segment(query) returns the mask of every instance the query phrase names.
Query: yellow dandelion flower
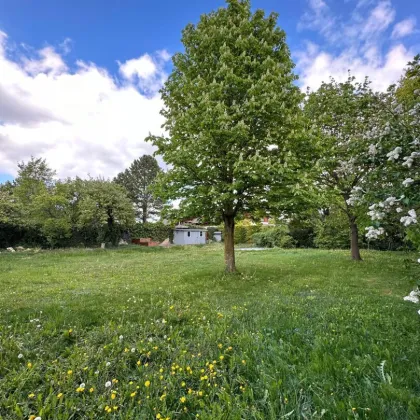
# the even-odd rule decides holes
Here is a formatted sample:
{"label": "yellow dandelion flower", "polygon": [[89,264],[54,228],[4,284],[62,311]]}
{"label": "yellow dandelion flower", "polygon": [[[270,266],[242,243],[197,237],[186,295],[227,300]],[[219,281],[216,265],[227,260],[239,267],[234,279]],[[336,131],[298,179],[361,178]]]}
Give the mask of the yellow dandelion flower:
{"label": "yellow dandelion flower", "polygon": [[116,411],[118,410],[118,406],[113,406],[113,410]]}
{"label": "yellow dandelion flower", "polygon": [[34,393],[30,393],[28,396],[28,398],[32,399],[33,397],[34,399],[35,395]]}
{"label": "yellow dandelion flower", "polygon": [[180,402],[183,403],[187,402],[186,401],[186,396],[185,398],[184,396],[180,398]]}
{"label": "yellow dandelion flower", "polygon": [[114,393],[111,394],[111,398],[113,401],[116,397],[116,394]]}
{"label": "yellow dandelion flower", "polygon": [[107,409],[111,408],[107,405],[108,406],[105,406],[104,410],[107,411],[109,410]]}
{"label": "yellow dandelion flower", "polygon": [[149,380],[147,380],[144,385],[146,386],[144,387],[150,387],[151,383]]}
{"label": "yellow dandelion flower", "polygon": [[188,394],[192,394],[193,392],[193,391],[190,387],[188,390]]}
{"label": "yellow dandelion flower", "polygon": [[145,363],[144,366],[147,367],[148,367],[149,363]]}
{"label": "yellow dandelion flower", "polygon": [[84,369],[84,371],[88,370],[88,367],[84,367],[83,371]]}
{"label": "yellow dandelion flower", "polygon": [[136,364],[138,365],[136,366],[140,366],[141,365],[141,361],[139,359]]}
{"label": "yellow dandelion flower", "polygon": [[89,389],[89,392],[92,393],[94,392],[94,388],[93,387]]}
{"label": "yellow dandelion flower", "polygon": [[223,346],[220,342],[218,345],[219,350],[220,349],[224,347]]}
{"label": "yellow dandelion flower", "polygon": [[181,384],[181,387],[185,387],[186,385],[185,381],[184,383],[183,381]]}
{"label": "yellow dandelion flower", "polygon": [[112,383],[116,384],[117,382],[118,384],[118,379],[112,379]]}
{"label": "yellow dandelion flower", "polygon": [[174,306],[172,305],[168,308],[171,310],[175,309],[174,308]]}
{"label": "yellow dandelion flower", "polygon": [[357,410],[354,406],[352,409],[353,412]]}
{"label": "yellow dandelion flower", "polygon": [[200,397],[203,396],[203,391],[199,391],[198,394]]}
{"label": "yellow dandelion flower", "polygon": [[72,370],[68,370],[67,373],[67,375],[70,375],[68,376],[72,375],[73,371]]}
{"label": "yellow dandelion flower", "polygon": [[233,349],[232,346],[229,346],[228,349],[230,351]]}
{"label": "yellow dandelion flower", "polygon": [[73,331],[73,329],[70,329],[68,331],[70,335]]}
{"label": "yellow dandelion flower", "polygon": [[219,359],[222,361],[224,360],[224,356],[222,355],[218,357],[220,358]]}
{"label": "yellow dandelion flower", "polygon": [[159,412],[156,416],[156,419],[162,419],[162,416]]}
{"label": "yellow dandelion flower", "polygon": [[63,393],[59,393],[57,396],[57,399],[60,399],[63,395]]}
{"label": "yellow dandelion flower", "polygon": [[162,375],[160,375],[159,379],[162,380],[163,380],[164,376]]}
{"label": "yellow dandelion flower", "polygon": [[137,392],[133,392],[130,394],[130,398],[131,396],[132,398],[136,396]]}
{"label": "yellow dandelion flower", "polygon": [[124,351],[126,353],[130,351],[128,348],[125,348]]}
{"label": "yellow dandelion flower", "polygon": [[33,367],[31,366],[33,366],[31,362],[27,363],[27,366],[29,369]]}
{"label": "yellow dandelion flower", "polygon": [[160,401],[162,401],[166,398],[167,394],[165,393],[160,396]]}
{"label": "yellow dandelion flower", "polygon": [[244,360],[242,360],[242,364],[245,365],[246,363],[246,361]]}

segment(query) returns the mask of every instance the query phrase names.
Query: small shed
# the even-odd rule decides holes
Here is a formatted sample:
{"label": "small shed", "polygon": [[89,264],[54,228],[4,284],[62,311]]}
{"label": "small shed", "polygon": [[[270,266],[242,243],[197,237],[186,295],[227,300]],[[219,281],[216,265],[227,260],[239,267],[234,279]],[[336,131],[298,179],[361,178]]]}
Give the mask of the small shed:
{"label": "small shed", "polygon": [[185,226],[180,225],[175,227],[174,232],[174,236],[173,243],[176,245],[195,245],[206,244],[206,240],[207,232],[204,228]]}
{"label": "small shed", "polygon": [[217,242],[221,242],[222,240],[222,232],[218,231],[217,231],[215,232],[214,232],[213,236],[215,241]]}

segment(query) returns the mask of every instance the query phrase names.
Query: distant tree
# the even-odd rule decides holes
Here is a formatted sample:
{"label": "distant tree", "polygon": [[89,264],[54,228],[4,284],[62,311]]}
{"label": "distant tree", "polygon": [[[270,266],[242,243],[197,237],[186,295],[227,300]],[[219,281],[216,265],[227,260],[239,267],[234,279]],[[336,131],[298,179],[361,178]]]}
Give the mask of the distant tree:
{"label": "distant tree", "polygon": [[145,224],[149,218],[160,214],[163,204],[161,199],[153,195],[152,188],[158,175],[161,171],[157,161],[153,156],[148,155],[145,155],[133,161],[129,168],[118,174],[114,181],[118,184],[123,186],[127,190],[129,198],[135,203],[136,215]]}
{"label": "distant tree", "polygon": [[99,233],[98,242],[110,242],[116,245],[121,237],[121,233],[126,229],[134,224],[135,220],[135,215],[133,207],[125,189],[119,185],[113,182],[101,179],[92,179],[83,181],[78,179],[78,225],[80,228],[87,227],[93,228]]}
{"label": "distant tree", "polygon": [[374,94],[369,87],[369,82],[359,83],[355,81],[354,77],[349,77],[346,82],[338,83],[333,79],[328,83],[323,83],[317,91],[309,94],[305,106],[305,117],[312,122],[313,130],[318,138],[319,154],[316,167],[319,171],[317,180],[321,193],[325,196],[328,206],[337,205],[343,211],[347,218],[350,232],[351,255],[354,260],[361,260],[359,245],[359,231],[358,222],[361,217],[365,217],[367,209],[363,197],[368,187],[369,174],[375,167],[373,150],[369,153],[369,141],[366,137],[366,133],[370,132],[372,119],[377,111],[377,104]]}
{"label": "distant tree", "polygon": [[4,183],[0,185],[0,224],[13,223],[17,222],[17,207],[13,195],[13,184],[9,182]]}
{"label": "distant tree", "polygon": [[149,137],[171,169],[159,177],[159,190],[162,197],[169,200],[181,199],[180,213],[185,216],[224,220],[225,265],[228,272],[235,272],[234,235],[235,217],[244,212],[251,212],[266,205],[268,194],[275,183],[279,186],[290,183],[293,166],[288,164],[296,154],[291,153],[298,145],[296,138],[297,118],[300,113],[301,94],[295,83],[294,67],[285,38],[285,33],[277,25],[277,15],[273,13],[266,17],[261,9],[252,14],[249,0],[227,0],[227,7],[201,17],[197,25],[190,24],[184,29],[182,39],[186,52],[176,54],[173,59],[173,70],[161,92],[165,107],[161,112],[166,121],[164,127],[168,133],[168,137]]}

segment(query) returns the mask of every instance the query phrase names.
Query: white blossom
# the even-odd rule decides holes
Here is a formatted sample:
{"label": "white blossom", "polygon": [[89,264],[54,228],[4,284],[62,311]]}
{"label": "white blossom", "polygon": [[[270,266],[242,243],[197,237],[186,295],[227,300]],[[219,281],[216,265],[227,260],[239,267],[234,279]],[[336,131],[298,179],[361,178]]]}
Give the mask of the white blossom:
{"label": "white blossom", "polygon": [[376,228],[372,226],[370,226],[365,229],[368,231],[365,236],[366,236],[367,239],[377,239],[379,236],[384,234],[384,229],[380,227],[381,228]]}
{"label": "white blossom", "polygon": [[368,151],[369,155],[375,156],[377,154],[377,150],[376,145],[372,144],[370,144],[369,149]]}
{"label": "white blossom", "polygon": [[18,360],[19,359],[23,358],[23,354],[20,353],[18,356]]}
{"label": "white blossom", "polygon": [[406,179],[402,182],[402,185],[405,187],[407,187],[413,183],[415,181],[411,178],[408,178]]}
{"label": "white blossom", "polygon": [[390,161],[394,161],[398,159],[400,154],[401,154],[402,150],[402,148],[400,147],[396,147],[396,148],[387,154],[388,160]]}
{"label": "white blossom", "polygon": [[112,386],[112,385],[111,381],[107,381],[105,384],[105,387],[108,388]]}

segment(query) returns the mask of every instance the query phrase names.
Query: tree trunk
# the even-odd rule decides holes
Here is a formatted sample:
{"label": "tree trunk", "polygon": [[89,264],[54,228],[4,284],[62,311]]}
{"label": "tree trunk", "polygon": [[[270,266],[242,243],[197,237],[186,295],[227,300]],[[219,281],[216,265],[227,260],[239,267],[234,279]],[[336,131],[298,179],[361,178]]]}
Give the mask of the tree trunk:
{"label": "tree trunk", "polygon": [[144,205],[143,203],[142,210],[142,220],[143,224],[147,223],[148,214],[148,210],[147,205]]}
{"label": "tree trunk", "polygon": [[356,221],[354,217],[350,218],[351,239],[351,255],[353,260],[357,260],[358,261],[362,260],[360,253],[358,239],[359,239],[358,228]]}
{"label": "tree trunk", "polygon": [[235,257],[234,242],[234,229],[235,223],[234,216],[229,216],[225,215],[223,216],[224,222],[224,246],[225,268],[226,272],[231,273],[236,272]]}

